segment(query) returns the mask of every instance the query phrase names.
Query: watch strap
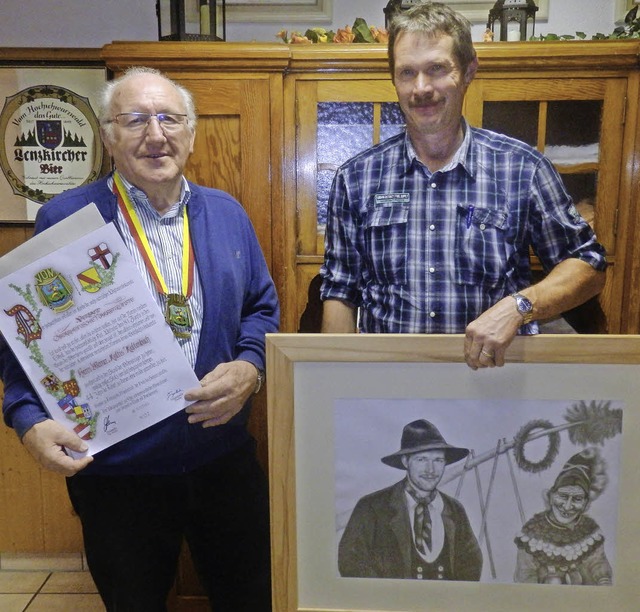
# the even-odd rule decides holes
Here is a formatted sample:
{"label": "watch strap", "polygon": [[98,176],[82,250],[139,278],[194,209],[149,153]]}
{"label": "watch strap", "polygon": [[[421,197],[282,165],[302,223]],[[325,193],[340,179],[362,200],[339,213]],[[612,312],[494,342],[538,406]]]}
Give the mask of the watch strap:
{"label": "watch strap", "polygon": [[256,369],[257,373],[257,377],[256,384],[253,391],[253,395],[258,394],[262,388],[265,380],[265,371],[259,368],[253,364]]}
{"label": "watch strap", "polygon": [[525,296],[517,292],[511,294],[515,301],[517,311],[522,316],[523,320],[522,324],[524,325],[530,323],[533,319],[533,306],[530,300]]}

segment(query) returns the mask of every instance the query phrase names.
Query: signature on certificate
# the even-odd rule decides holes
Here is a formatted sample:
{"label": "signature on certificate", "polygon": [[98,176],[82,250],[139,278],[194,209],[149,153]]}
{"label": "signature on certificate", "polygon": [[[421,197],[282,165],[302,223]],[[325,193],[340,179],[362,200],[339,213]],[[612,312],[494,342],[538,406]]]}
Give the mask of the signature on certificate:
{"label": "signature on certificate", "polygon": [[106,434],[107,433],[114,433],[115,431],[114,429],[116,425],[116,421],[111,419],[111,418],[108,414],[104,419],[103,424],[103,428]]}
{"label": "signature on certificate", "polygon": [[176,389],[171,391],[167,392],[167,400],[172,401],[177,401],[181,399],[182,399],[184,393],[182,389]]}

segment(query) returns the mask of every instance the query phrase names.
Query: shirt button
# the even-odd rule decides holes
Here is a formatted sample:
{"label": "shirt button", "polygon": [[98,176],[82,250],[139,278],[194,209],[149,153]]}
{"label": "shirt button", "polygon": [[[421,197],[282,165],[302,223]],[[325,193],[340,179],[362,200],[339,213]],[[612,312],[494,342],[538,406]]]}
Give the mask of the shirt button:
{"label": "shirt button", "polygon": [[435,318],[436,316],[436,312],[432,311],[429,314],[429,315],[431,318]]}
{"label": "shirt button", "polygon": [[479,227],[481,231],[486,229],[486,225],[483,223],[481,223]]}
{"label": "shirt button", "polygon": [[430,232],[431,231],[434,231],[436,229],[435,226],[436,225],[431,224],[429,227]]}
{"label": "shirt button", "polygon": [[437,186],[438,185],[434,182],[435,183],[431,183],[430,186],[431,188],[435,189]]}
{"label": "shirt button", "polygon": [[433,267],[431,267],[430,266],[429,271],[431,274],[435,273],[435,268]]}

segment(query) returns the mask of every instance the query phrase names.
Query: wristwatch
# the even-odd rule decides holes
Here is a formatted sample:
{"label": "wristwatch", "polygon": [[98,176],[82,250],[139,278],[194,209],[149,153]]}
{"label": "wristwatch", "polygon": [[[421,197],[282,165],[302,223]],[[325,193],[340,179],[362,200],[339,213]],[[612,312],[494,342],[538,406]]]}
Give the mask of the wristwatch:
{"label": "wristwatch", "polygon": [[265,377],[265,373],[264,371],[253,364],[257,371],[257,379],[255,387],[253,391],[254,395],[258,394],[262,387],[264,383]]}
{"label": "wristwatch", "polygon": [[516,307],[517,311],[522,315],[523,319],[523,324],[529,324],[533,318],[533,304],[528,298],[521,294],[516,292],[510,295],[515,299]]}

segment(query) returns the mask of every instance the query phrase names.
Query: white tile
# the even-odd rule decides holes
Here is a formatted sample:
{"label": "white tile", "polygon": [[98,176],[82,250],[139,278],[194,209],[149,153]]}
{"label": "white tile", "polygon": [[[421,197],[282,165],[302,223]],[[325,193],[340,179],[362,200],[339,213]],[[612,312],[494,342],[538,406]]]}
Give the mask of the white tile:
{"label": "white tile", "polygon": [[83,558],[82,553],[66,553],[51,555],[46,554],[10,553],[2,553],[0,556],[0,569],[4,570],[59,571],[81,571],[83,568]]}
{"label": "white tile", "polygon": [[0,571],[0,593],[4,594],[29,593],[36,593],[42,586],[50,575],[49,572],[43,571],[36,572],[32,571]]}
{"label": "white tile", "polygon": [[23,594],[0,594],[0,609],[3,612],[23,612],[27,607],[33,595]]}
{"label": "white tile", "polygon": [[40,591],[42,593],[66,593],[70,594],[91,593],[98,593],[90,573],[85,571],[79,572],[53,572]]}
{"label": "white tile", "polygon": [[[73,595],[69,594],[63,595],[41,594],[36,596],[28,607],[27,612],[68,612],[72,611],[77,612],[105,612],[105,607],[100,598],[97,594],[81,594]],[[1,608],[5,612],[4,608]]]}

